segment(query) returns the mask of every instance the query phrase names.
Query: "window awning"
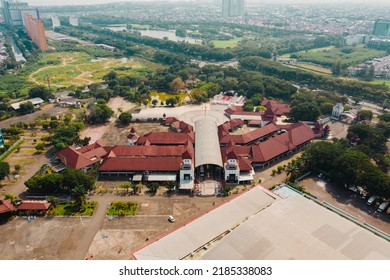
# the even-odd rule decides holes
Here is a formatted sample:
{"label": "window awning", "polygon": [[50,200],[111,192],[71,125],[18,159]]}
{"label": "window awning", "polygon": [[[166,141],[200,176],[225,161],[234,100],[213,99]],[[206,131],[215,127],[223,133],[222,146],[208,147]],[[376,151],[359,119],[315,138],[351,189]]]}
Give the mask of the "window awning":
{"label": "window awning", "polygon": [[148,177],[148,181],[176,181],[177,174],[150,174]]}
{"label": "window awning", "polygon": [[239,181],[252,181],[253,179],[253,175],[249,173],[245,173],[247,174],[240,174],[239,179]]}
{"label": "window awning", "polygon": [[132,181],[137,181],[135,182],[142,181],[142,179],[143,175],[141,174],[137,174],[133,176]]}

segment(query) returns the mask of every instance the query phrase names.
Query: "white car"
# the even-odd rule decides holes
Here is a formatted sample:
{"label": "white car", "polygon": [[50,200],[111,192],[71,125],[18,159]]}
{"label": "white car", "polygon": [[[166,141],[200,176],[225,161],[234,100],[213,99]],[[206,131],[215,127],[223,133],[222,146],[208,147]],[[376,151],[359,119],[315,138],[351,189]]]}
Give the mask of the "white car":
{"label": "white car", "polygon": [[175,222],[175,218],[171,215],[168,216],[168,221],[172,223]]}

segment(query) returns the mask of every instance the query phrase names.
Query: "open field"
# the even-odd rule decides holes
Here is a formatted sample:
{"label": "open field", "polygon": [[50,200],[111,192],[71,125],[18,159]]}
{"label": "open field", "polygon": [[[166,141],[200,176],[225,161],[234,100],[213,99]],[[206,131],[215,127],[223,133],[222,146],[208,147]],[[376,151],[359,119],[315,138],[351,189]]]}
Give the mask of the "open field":
{"label": "open field", "polygon": [[41,64],[47,64],[29,75],[29,81],[41,85],[47,85],[47,79],[50,78],[51,87],[62,87],[86,85],[101,81],[104,76],[112,70],[116,71],[119,75],[124,74],[132,74],[139,75],[143,73],[152,71],[158,68],[158,65],[138,58],[123,58],[119,59],[115,58],[103,58],[95,59],[86,53],[80,52],[57,52],[53,53],[47,53],[43,54],[39,62]]}
{"label": "open field", "polygon": [[150,94],[151,98],[149,102],[149,105],[152,105],[152,101],[155,100],[157,100],[158,101],[157,106],[161,106],[161,101],[164,102],[164,106],[166,101],[166,100],[170,98],[174,98],[178,95],[181,101],[185,101],[188,97],[188,94],[184,93],[174,94],[165,93],[155,92],[151,92]]}
{"label": "open field", "polygon": [[318,50],[318,49],[299,52],[295,54],[299,61],[311,62],[317,64],[325,66],[330,67],[337,61],[346,66],[355,65],[374,58],[385,56],[387,52],[366,48],[362,46],[357,46],[355,47],[350,47],[338,48],[326,49]]}
{"label": "open field", "polygon": [[380,85],[384,84],[390,87],[390,80],[374,80],[369,83],[376,84],[380,84]]}
{"label": "open field", "polygon": [[169,127],[160,125],[160,123],[131,123],[127,126],[118,126],[112,123],[111,123],[102,136],[101,139],[105,144],[110,146],[117,145],[127,145],[127,137],[129,134],[132,126],[140,136],[141,135],[151,132],[165,132],[169,130]]}
{"label": "open field", "polygon": [[309,64],[303,63],[298,63],[294,66],[298,66],[297,67],[313,71],[318,73],[325,74],[332,74],[332,73],[331,69],[323,67],[316,65]]}
{"label": "open field", "polygon": [[235,48],[237,45],[242,39],[243,38],[233,38],[235,39],[227,40],[216,40],[212,41],[212,42],[216,48]]}

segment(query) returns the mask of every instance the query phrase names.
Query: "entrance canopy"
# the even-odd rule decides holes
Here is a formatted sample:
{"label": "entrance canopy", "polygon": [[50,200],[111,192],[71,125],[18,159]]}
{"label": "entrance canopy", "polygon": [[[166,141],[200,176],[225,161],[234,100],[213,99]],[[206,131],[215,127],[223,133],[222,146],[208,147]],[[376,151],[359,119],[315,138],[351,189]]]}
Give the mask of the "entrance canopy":
{"label": "entrance canopy", "polygon": [[177,175],[175,174],[161,173],[163,174],[152,174],[148,175],[148,181],[176,181],[176,179]]}
{"label": "entrance canopy", "polygon": [[206,119],[202,119],[195,122],[195,167],[208,164],[223,167],[222,159],[218,135],[218,130],[216,122],[214,120]]}

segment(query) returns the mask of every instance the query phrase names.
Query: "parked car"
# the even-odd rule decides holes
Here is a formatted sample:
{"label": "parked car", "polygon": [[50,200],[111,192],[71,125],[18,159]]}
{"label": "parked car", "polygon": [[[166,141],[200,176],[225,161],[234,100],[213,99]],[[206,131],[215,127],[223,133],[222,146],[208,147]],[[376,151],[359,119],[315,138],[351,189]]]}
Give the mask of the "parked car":
{"label": "parked car", "polygon": [[376,201],[378,198],[378,197],[374,195],[370,197],[367,201],[367,205],[373,205]]}
{"label": "parked car", "polygon": [[378,210],[379,212],[383,212],[387,210],[387,209],[390,205],[390,202],[388,201],[384,201],[386,202],[383,202],[379,205]]}
{"label": "parked car", "polygon": [[172,223],[175,222],[175,218],[171,215],[168,216],[168,221]]}

